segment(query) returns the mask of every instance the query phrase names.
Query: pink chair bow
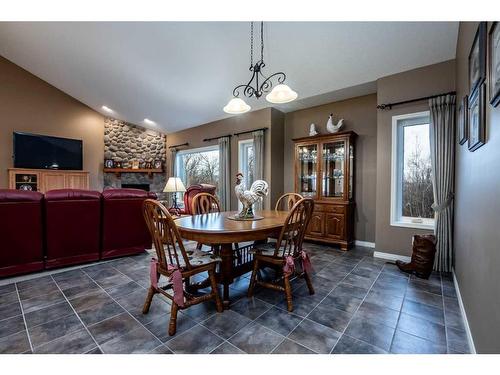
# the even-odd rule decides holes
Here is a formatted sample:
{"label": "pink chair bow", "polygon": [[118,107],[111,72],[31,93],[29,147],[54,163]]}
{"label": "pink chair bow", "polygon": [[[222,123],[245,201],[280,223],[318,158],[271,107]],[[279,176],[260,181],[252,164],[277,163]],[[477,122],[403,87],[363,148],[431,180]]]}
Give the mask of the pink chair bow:
{"label": "pink chair bow", "polygon": [[283,269],[284,273],[286,274],[290,274],[294,272],[295,270],[295,264],[293,256],[289,255],[287,256],[285,256],[285,263]]}
{"label": "pink chair bow", "polygon": [[307,272],[310,275],[313,270],[312,265],[308,254],[303,250],[302,249],[300,253],[302,264],[302,270],[303,272]]}
{"label": "pink chair bow", "polygon": [[[172,275],[169,278],[169,282],[173,283],[174,301],[178,306],[183,307],[184,305],[184,300],[183,287],[182,276],[180,270],[176,266],[169,264],[167,266],[169,271],[173,271]],[[158,262],[156,258],[152,258],[150,264],[150,276],[151,284],[156,290],[158,287],[158,282],[159,276],[157,270],[158,266]]]}

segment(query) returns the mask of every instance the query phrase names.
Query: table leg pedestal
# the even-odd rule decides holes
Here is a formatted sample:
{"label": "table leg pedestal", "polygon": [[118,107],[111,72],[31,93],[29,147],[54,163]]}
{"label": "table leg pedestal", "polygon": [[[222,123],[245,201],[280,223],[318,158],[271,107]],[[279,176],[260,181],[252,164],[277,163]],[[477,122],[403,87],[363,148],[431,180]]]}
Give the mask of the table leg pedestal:
{"label": "table leg pedestal", "polygon": [[221,244],[221,250],[220,255],[222,260],[221,269],[221,279],[223,287],[223,304],[225,309],[228,309],[230,305],[229,286],[233,281],[233,249],[232,244]]}

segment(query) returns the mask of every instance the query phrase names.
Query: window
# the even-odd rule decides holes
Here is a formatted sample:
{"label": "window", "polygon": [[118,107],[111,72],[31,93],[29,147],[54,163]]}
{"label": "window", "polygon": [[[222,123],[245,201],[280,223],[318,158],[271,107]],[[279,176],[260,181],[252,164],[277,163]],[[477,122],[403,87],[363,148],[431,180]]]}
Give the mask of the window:
{"label": "window", "polygon": [[[239,150],[238,165],[239,172],[243,173],[245,186],[248,189],[254,181],[254,148],[252,139],[245,140],[239,141],[238,146]],[[241,201],[239,204],[241,210]]]}
{"label": "window", "polygon": [[391,192],[391,225],[425,229],[432,229],[434,225],[434,212],[431,206],[433,203],[432,170],[431,166],[429,128],[429,112],[422,112],[406,115],[394,116],[392,120],[392,161]]}
{"label": "window", "polygon": [[[175,167],[177,176],[181,178],[186,188],[191,185],[204,183],[213,185],[218,188],[219,184],[219,147],[217,145],[213,146],[187,150],[178,152],[176,156]],[[177,199],[180,207],[183,204],[182,193],[177,193]]]}

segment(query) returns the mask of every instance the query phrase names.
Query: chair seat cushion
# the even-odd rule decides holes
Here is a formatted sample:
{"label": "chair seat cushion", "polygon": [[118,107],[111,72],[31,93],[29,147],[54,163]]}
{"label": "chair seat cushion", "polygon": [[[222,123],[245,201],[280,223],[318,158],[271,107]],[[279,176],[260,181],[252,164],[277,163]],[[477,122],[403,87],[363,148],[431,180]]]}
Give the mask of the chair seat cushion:
{"label": "chair seat cushion", "polygon": [[276,242],[270,242],[266,243],[254,245],[254,248],[249,252],[252,254],[259,254],[267,256],[274,256],[274,254],[276,247]]}
{"label": "chair seat cushion", "polygon": [[[215,262],[220,262],[221,258],[214,255],[210,252],[201,251],[195,248],[191,249],[189,247],[185,249],[189,259],[190,266],[195,267],[201,266]],[[185,265],[184,259],[179,258],[179,266],[182,268],[186,268],[186,263]]]}

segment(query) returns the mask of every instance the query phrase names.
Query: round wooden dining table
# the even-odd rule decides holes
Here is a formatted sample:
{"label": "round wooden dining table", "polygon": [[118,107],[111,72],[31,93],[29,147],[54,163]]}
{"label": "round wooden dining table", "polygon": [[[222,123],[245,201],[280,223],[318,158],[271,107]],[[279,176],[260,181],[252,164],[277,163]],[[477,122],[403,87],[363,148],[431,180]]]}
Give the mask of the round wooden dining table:
{"label": "round wooden dining table", "polygon": [[248,221],[239,221],[228,218],[238,213],[234,211],[205,214],[179,218],[175,222],[183,239],[196,241],[205,245],[220,247],[221,266],[217,276],[218,280],[223,286],[223,302],[226,309],[230,304],[229,287],[234,278],[251,270],[252,264],[252,258],[248,253],[244,257],[247,261],[241,261],[241,248],[234,249],[233,244],[252,241],[264,241],[271,237],[277,237],[283,227],[288,211],[265,210],[255,211],[255,216],[261,216],[263,219]]}

